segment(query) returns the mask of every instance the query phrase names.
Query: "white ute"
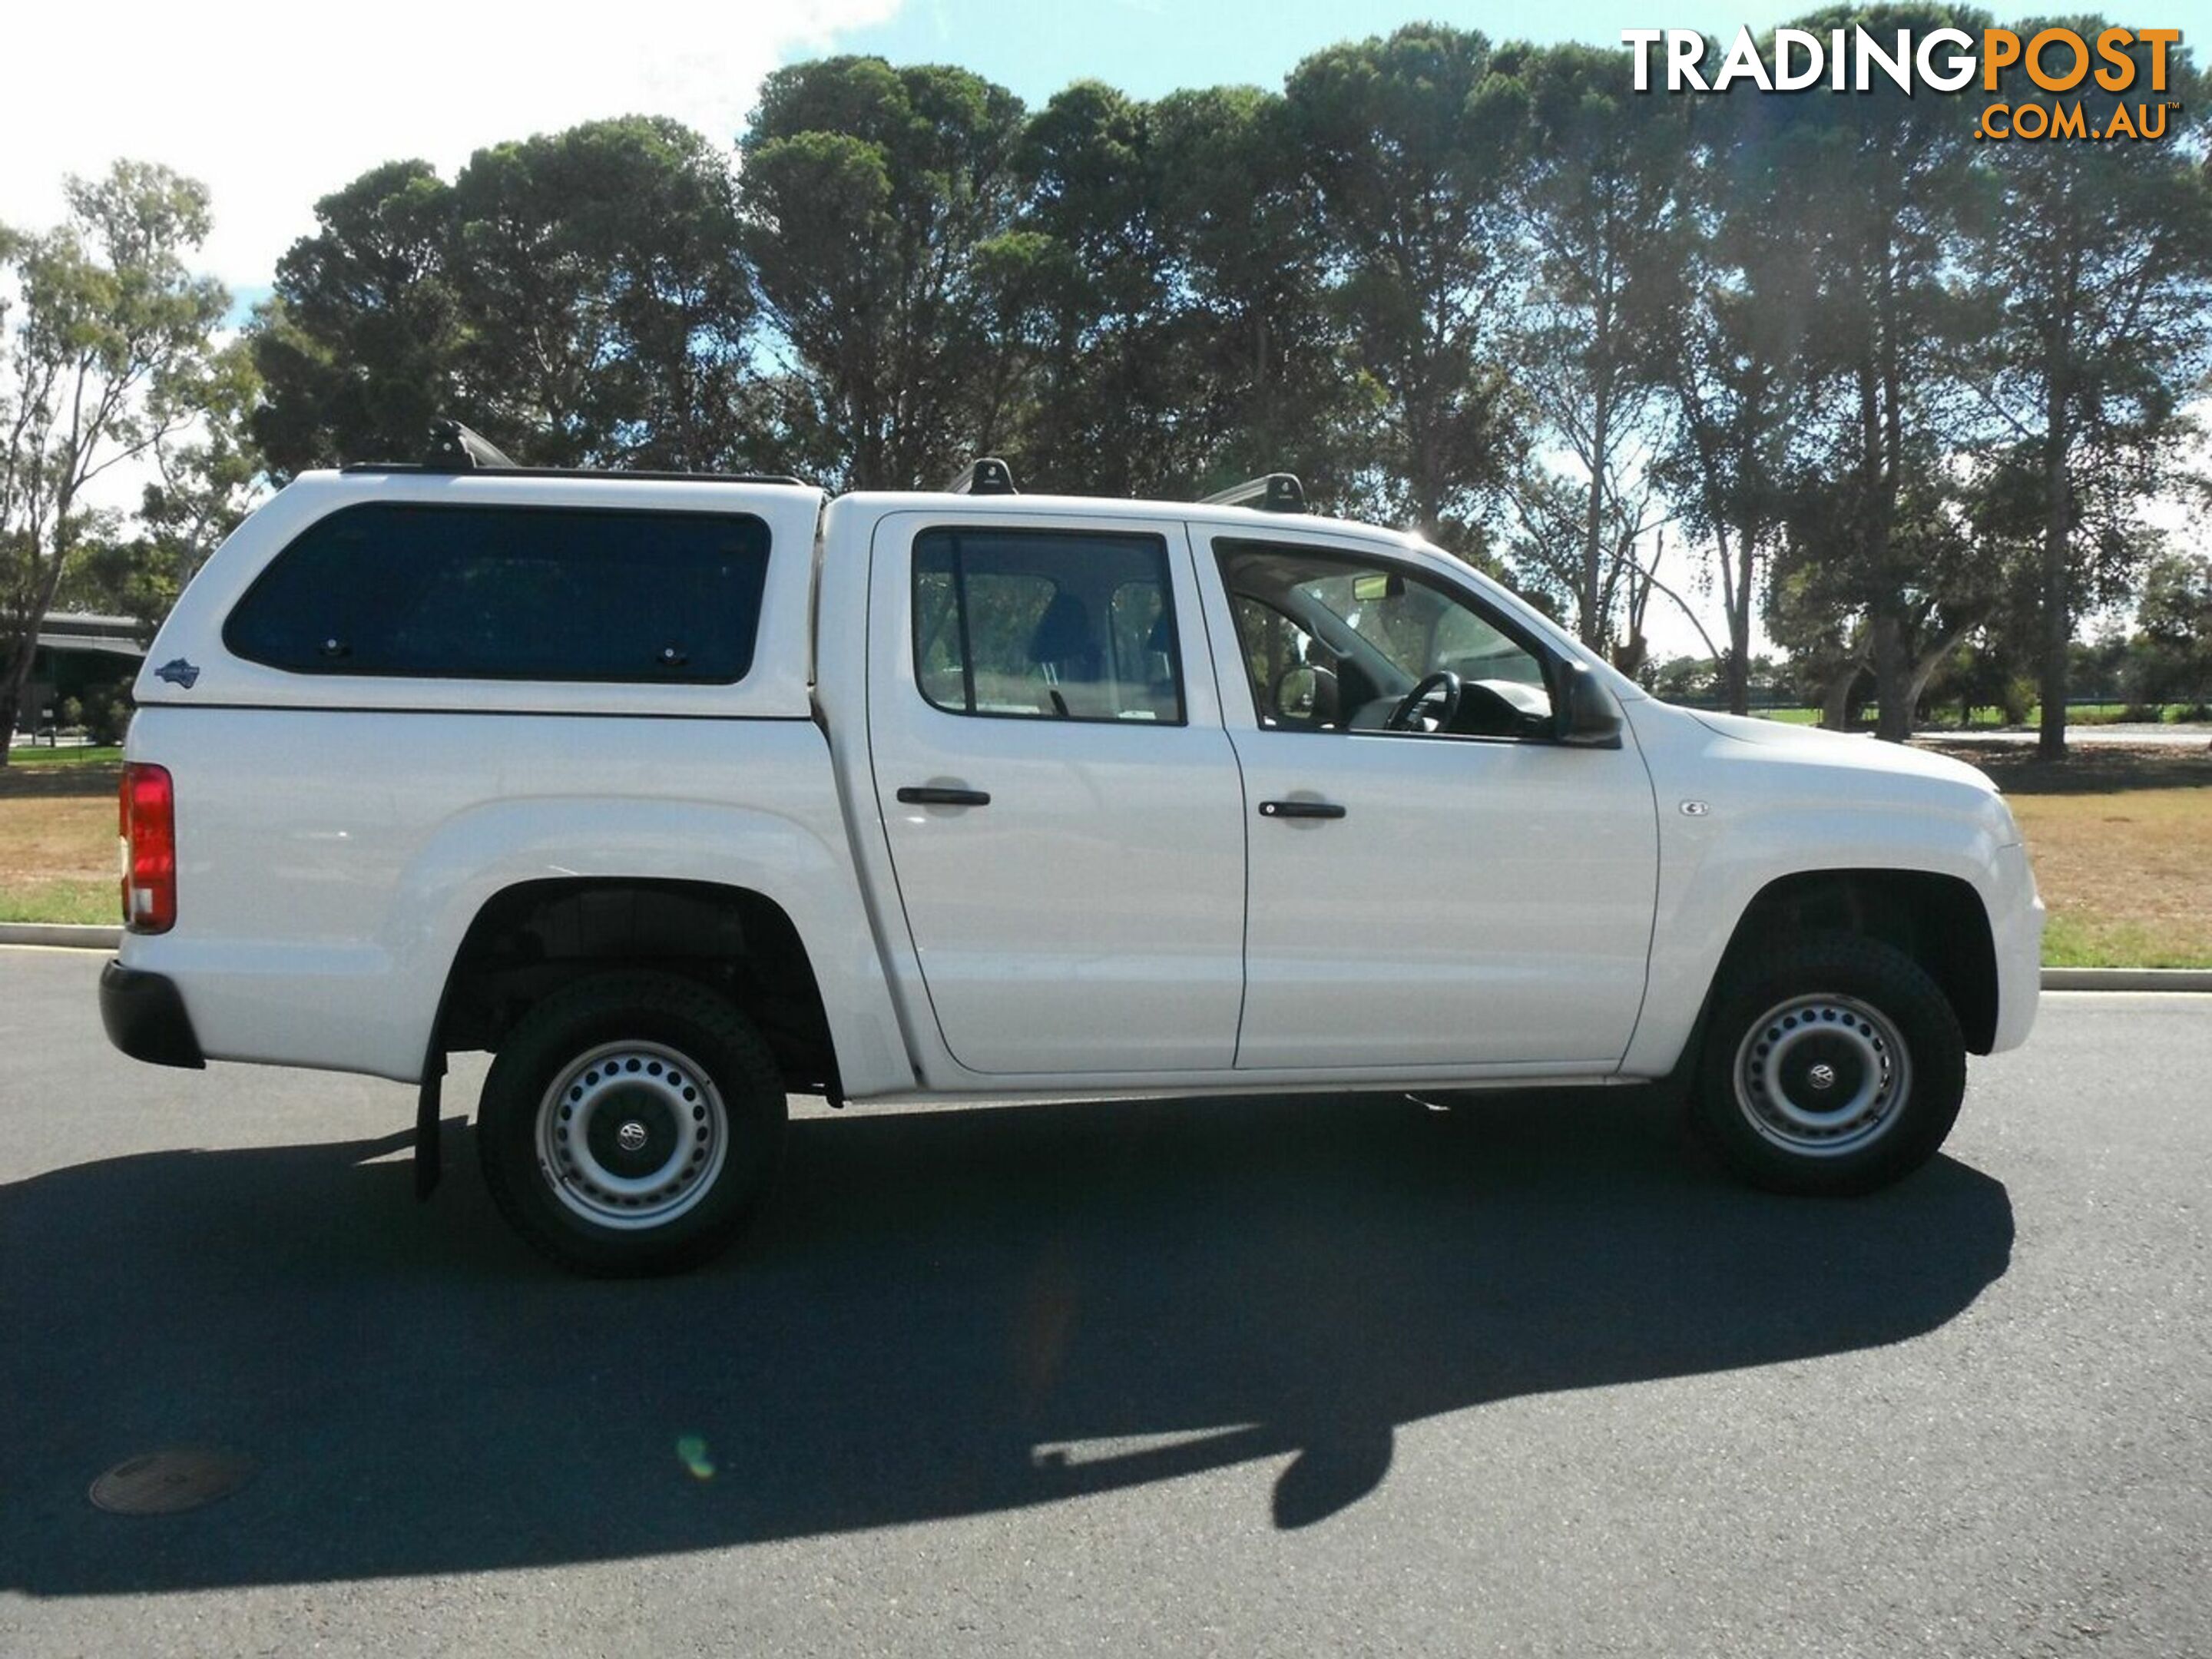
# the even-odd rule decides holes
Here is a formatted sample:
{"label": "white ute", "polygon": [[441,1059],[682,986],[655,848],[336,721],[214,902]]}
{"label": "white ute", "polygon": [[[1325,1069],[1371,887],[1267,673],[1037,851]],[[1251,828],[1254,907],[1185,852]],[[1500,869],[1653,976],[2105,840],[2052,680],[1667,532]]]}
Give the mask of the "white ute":
{"label": "white ute", "polygon": [[477,1134],[487,1182],[514,1225],[552,1257],[587,1272],[665,1272],[701,1261],[737,1231],[766,1194],[793,1089],[848,1102],[1682,1083],[1705,1138],[1743,1177],[1793,1192],[1863,1193],[1929,1160],[1959,1111],[1966,1055],[2020,1044],[2035,1016],[2042,910],[2014,817],[1981,773],[1918,750],[1667,706],[1466,564],[1407,534],[1310,515],[1284,475],[1204,504],[1021,495],[994,461],[943,493],[823,495],[793,480],[526,471],[450,425],[428,463],[305,474],[255,513],[188,586],[139,676],[123,788],[126,939],[100,989],[111,1040],[141,1060],[195,1066],[210,1058],[352,1071],[421,1085],[417,1174],[434,1182],[439,1079],[452,1051],[492,1051]]}

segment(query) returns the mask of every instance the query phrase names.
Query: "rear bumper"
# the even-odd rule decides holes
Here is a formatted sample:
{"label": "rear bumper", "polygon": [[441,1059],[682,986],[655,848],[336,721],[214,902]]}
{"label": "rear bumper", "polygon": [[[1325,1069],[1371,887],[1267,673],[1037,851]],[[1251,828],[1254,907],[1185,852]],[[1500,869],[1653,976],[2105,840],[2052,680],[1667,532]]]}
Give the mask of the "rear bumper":
{"label": "rear bumper", "polygon": [[127,1055],[148,1063],[202,1069],[206,1062],[176,985],[165,975],[127,968],[112,959],[103,970],[99,991],[102,1024],[112,1045]]}

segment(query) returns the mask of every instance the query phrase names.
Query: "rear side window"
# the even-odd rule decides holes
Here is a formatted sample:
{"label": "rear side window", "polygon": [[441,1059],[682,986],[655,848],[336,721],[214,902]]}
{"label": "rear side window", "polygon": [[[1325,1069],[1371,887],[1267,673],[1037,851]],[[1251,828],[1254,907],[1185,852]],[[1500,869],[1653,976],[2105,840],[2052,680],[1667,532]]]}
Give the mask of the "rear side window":
{"label": "rear side window", "polygon": [[1165,545],[1158,536],[978,528],[925,531],[913,544],[915,654],[918,685],[929,703],[949,713],[1002,717],[1182,724],[1184,713]]}
{"label": "rear side window", "polygon": [[743,678],[751,663],[770,539],[765,522],[749,515],[373,502],[342,510],[313,525],[273,561],[233,611],[223,634],[233,655],[295,672],[398,677],[729,684]]}

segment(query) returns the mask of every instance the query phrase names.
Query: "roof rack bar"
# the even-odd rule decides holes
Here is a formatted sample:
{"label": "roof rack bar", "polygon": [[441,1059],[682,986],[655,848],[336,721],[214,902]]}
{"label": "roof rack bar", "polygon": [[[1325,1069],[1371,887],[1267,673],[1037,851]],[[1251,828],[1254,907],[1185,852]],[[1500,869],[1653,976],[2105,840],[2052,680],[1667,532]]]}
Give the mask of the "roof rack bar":
{"label": "roof rack bar", "polygon": [[995,457],[985,457],[974,460],[946,485],[947,493],[978,495],[1001,495],[1018,493],[1009,467],[1004,460]]}
{"label": "roof rack bar", "polygon": [[458,420],[442,417],[432,421],[430,441],[422,462],[424,471],[456,472],[489,469],[514,470],[516,463],[489,441]]}
{"label": "roof rack bar", "polygon": [[[738,483],[813,487],[808,480],[787,474],[717,473],[617,469],[477,466],[468,469],[474,476],[495,477],[590,479],[641,483]],[[337,470],[347,475],[379,474],[416,475],[449,473],[456,470],[448,465],[428,466],[418,463],[356,462],[343,465]]]}
{"label": "roof rack bar", "polygon": [[1251,507],[1262,511],[1303,514],[1308,510],[1304,488],[1296,474],[1278,472],[1261,476],[1203,497],[1200,504]]}
{"label": "roof rack bar", "polygon": [[337,470],[345,474],[451,474],[470,472],[483,476],[617,479],[638,482],[677,482],[757,483],[811,487],[807,481],[788,474],[700,472],[596,468],[530,467],[519,465],[479,434],[454,419],[441,417],[432,421],[429,442],[422,459],[415,462],[362,461],[343,463]]}

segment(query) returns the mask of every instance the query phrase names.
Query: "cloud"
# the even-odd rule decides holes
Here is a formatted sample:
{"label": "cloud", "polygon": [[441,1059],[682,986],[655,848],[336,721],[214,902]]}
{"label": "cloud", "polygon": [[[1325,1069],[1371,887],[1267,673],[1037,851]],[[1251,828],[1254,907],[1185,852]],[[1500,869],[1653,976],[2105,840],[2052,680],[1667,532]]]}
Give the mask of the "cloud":
{"label": "cloud", "polygon": [[63,175],[100,173],[118,156],[160,161],[208,184],[216,224],[202,263],[236,289],[266,285],[281,252],[313,226],[313,203],[381,161],[419,155],[450,175],[476,148],[594,118],[636,112],[672,115],[727,143],[736,137],[769,70],[896,12],[902,0],[631,0],[619,7],[393,0],[369,8],[237,6],[204,10],[136,0],[97,7],[26,6],[4,26],[9,88],[0,101],[0,222],[40,229],[60,217]]}

